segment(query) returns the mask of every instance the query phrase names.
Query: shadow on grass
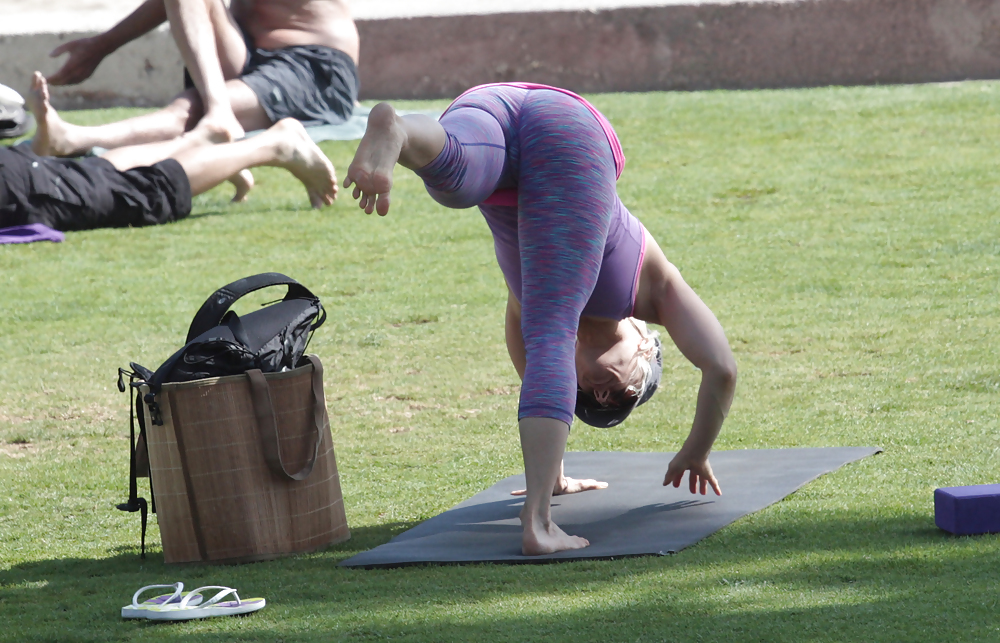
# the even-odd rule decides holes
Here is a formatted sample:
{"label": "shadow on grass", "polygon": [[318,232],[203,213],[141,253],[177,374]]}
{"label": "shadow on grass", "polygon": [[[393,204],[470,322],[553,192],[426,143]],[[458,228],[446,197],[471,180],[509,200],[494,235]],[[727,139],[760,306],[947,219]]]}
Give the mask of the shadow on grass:
{"label": "shadow on grass", "polygon": [[[260,640],[264,641],[395,640],[528,640],[581,638],[585,640],[903,640],[947,635],[953,641],[1000,639],[994,622],[998,583],[985,558],[994,559],[998,537],[954,538],[934,529],[923,514],[884,518],[846,514],[782,518],[763,525],[743,521],[675,556],[537,566],[472,565],[464,566],[423,566],[386,570],[341,569],[335,564],[412,526],[405,522],[354,529],[354,539],[318,553],[240,566],[165,566],[158,551],[141,562],[136,553],[120,553],[103,560],[69,559],[28,562],[0,573],[0,639],[65,641],[141,639],[200,641]],[[120,609],[139,586],[179,581],[191,588],[214,583],[240,588],[244,596],[265,596],[270,608],[243,619],[165,626],[121,621]]]}
{"label": "shadow on grass", "polygon": [[210,210],[192,213],[188,215],[185,219],[192,220],[203,218],[234,214],[233,210],[228,209],[226,210]]}

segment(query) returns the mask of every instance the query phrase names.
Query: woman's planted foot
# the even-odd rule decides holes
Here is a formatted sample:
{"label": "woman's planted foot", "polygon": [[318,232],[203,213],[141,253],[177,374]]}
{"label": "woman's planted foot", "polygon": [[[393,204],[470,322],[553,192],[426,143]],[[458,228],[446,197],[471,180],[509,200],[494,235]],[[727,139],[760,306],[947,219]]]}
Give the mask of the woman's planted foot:
{"label": "woman's planted foot", "polygon": [[523,529],[522,542],[522,553],[527,556],[542,555],[554,553],[560,551],[585,548],[590,544],[588,540],[581,537],[568,535],[551,520],[545,521],[537,518],[528,520],[523,514],[521,520]]}

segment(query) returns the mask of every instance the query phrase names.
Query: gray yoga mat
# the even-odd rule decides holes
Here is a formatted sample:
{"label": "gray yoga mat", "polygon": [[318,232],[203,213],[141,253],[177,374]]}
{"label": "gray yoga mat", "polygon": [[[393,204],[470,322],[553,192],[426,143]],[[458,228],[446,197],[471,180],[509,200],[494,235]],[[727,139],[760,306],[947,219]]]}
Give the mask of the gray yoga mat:
{"label": "gray yoga mat", "polygon": [[873,446],[716,451],[709,458],[724,495],[690,495],[685,482],[680,489],[661,486],[672,453],[571,452],[564,457],[566,476],[608,481],[609,489],[553,497],[552,518],[568,533],[585,537],[592,543],[588,548],[532,557],[521,555],[519,514],[524,498],[509,495],[511,491],[524,488],[524,474],[508,477],[481,493],[393,538],[390,542],[341,562],[342,567],[388,567],[427,563],[437,564],[482,562],[529,563],[668,554],[682,550],[742,517],[779,501],[812,480],[844,465],[881,451]]}

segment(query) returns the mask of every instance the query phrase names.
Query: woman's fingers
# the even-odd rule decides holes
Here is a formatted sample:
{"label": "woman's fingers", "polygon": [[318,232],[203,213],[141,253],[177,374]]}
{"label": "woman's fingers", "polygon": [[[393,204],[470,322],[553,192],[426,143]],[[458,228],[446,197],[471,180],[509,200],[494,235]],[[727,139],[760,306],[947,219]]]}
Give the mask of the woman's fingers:
{"label": "woman's fingers", "polygon": [[[578,493],[591,490],[598,490],[608,488],[608,482],[600,481],[593,479],[576,479],[565,477],[556,481],[556,486],[553,491],[553,495],[562,495],[574,493]],[[526,489],[511,491],[511,495],[516,496],[526,495]]]}
{"label": "woman's fingers", "polygon": [[722,496],[721,488],[718,482],[710,468],[703,469],[697,466],[689,469],[686,468],[679,470],[675,467],[669,467],[663,482],[663,486],[667,486],[672,484],[675,488],[679,488],[683,482],[684,474],[687,472],[689,476],[689,489],[690,493],[695,494],[707,495],[709,485],[716,495]]}
{"label": "woman's fingers", "polygon": [[671,462],[666,473],[663,483],[663,487],[672,484],[675,488],[679,486],[683,478],[684,469],[678,470],[675,464]]}
{"label": "woman's fingers", "polygon": [[598,481],[594,479],[576,479],[565,477],[563,483],[554,491],[555,495],[574,493],[591,490],[604,489],[608,487],[608,482]]}

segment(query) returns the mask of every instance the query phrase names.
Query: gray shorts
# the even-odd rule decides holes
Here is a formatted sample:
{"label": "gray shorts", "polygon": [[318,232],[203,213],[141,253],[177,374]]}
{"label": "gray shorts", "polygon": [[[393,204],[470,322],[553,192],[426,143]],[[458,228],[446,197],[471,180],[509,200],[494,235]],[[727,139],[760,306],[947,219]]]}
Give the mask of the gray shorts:
{"label": "gray shorts", "polygon": [[[319,45],[291,46],[272,51],[256,48],[248,34],[243,32],[248,51],[248,58],[240,77],[256,95],[265,112],[273,123],[287,117],[295,118],[307,126],[343,123],[351,117],[359,92],[359,79],[357,67],[349,55],[339,50]],[[185,69],[185,87],[190,89],[194,85]]]}

